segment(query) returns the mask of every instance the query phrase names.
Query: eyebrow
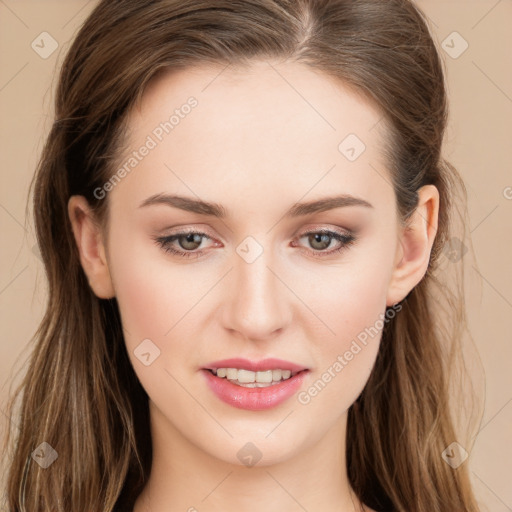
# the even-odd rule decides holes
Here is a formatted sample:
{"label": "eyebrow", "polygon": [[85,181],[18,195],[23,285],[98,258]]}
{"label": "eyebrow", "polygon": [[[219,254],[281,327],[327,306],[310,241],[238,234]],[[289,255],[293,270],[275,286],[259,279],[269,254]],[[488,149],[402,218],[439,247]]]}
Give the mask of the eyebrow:
{"label": "eyebrow", "polygon": [[[140,204],[139,208],[155,205],[166,205],[187,211],[204,215],[216,217],[223,219],[228,217],[228,211],[221,205],[216,203],[199,200],[184,196],[163,194],[156,194],[146,199]],[[329,210],[342,207],[357,206],[362,206],[368,208],[373,208],[373,205],[361,198],[345,194],[344,195],[328,197],[309,202],[294,204],[284,216],[291,217],[295,217],[304,216]]]}

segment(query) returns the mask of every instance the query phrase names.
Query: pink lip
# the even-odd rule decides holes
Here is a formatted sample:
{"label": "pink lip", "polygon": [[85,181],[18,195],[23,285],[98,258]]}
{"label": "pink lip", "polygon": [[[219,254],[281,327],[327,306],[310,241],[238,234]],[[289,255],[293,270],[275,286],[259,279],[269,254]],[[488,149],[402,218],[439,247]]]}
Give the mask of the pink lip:
{"label": "pink lip", "polygon": [[[294,376],[277,384],[266,387],[258,388],[249,388],[237,385],[232,383],[225,378],[219,378],[207,369],[202,369],[201,373],[205,376],[208,386],[219,399],[228,404],[237,408],[256,411],[269,409],[277,406],[285,401],[293,395],[301,386],[308,371],[301,371]],[[217,366],[220,368],[227,367],[245,369],[245,365],[238,365]],[[253,366],[261,366],[261,362]],[[282,366],[277,366],[286,369],[290,369]],[[234,360],[229,360],[231,365]],[[264,368],[270,369],[269,365]]]}
{"label": "pink lip", "polygon": [[243,369],[253,371],[262,371],[272,369],[278,369],[289,370],[292,372],[299,372],[308,368],[285,360],[273,358],[269,358],[258,361],[252,361],[241,358],[233,358],[213,362],[204,367],[204,369],[216,370],[219,368],[230,368]]}

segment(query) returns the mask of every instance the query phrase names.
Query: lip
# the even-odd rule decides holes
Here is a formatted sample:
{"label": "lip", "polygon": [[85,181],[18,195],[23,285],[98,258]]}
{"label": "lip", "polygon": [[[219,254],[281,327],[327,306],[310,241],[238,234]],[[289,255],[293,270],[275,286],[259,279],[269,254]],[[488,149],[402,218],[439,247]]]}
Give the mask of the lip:
{"label": "lip", "polygon": [[[305,377],[310,371],[306,369],[293,371],[300,371],[296,375],[280,383],[260,388],[250,388],[236,385],[232,383],[225,378],[219,378],[207,369],[202,369],[201,372],[204,376],[207,384],[211,391],[223,402],[236,408],[254,411],[266,410],[276,407],[287,400],[298,391],[302,384]],[[219,366],[219,368],[228,367],[233,367],[241,369],[250,369],[234,365],[236,366]],[[260,366],[262,362],[253,364],[253,368]],[[280,366],[276,366],[276,368],[291,369]],[[265,369],[272,369],[266,366]],[[240,362],[245,360],[236,360]],[[225,360],[220,362],[224,364]],[[235,360],[227,360],[231,362]]]}
{"label": "lip", "polygon": [[219,368],[233,368],[254,371],[260,371],[278,369],[289,370],[292,372],[300,372],[307,369],[307,368],[298,364],[275,358],[268,358],[258,361],[252,361],[242,358],[232,358],[211,362],[202,369],[209,370],[216,370]]}

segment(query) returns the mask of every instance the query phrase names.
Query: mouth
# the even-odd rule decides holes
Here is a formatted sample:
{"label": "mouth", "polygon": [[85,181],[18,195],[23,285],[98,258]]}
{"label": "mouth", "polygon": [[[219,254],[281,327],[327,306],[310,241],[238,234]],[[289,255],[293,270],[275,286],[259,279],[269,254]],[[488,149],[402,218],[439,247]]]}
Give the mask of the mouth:
{"label": "mouth", "polygon": [[205,369],[220,379],[225,379],[235,385],[250,388],[262,388],[277,385],[282,382],[289,380],[302,371],[308,370],[294,371],[279,369],[271,369],[259,371],[254,371],[235,368],[225,368]]}
{"label": "mouth", "polygon": [[241,359],[231,359],[214,362],[200,369],[205,376],[207,384],[211,391],[222,401],[234,407],[249,410],[260,410],[269,409],[283,403],[299,390],[303,383],[306,376],[310,369],[292,362],[276,359],[267,359],[257,362]]}

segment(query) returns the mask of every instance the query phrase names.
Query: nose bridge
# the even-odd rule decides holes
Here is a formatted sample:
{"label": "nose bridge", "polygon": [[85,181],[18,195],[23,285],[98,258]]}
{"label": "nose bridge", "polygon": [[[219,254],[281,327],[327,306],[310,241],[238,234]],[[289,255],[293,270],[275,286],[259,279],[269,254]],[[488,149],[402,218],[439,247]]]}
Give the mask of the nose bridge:
{"label": "nose bridge", "polygon": [[[286,297],[286,288],[274,274],[276,265],[270,248],[263,248],[260,243],[260,254],[253,260],[245,255],[258,249],[250,240],[248,244],[241,243],[234,258],[234,265],[231,288],[227,292],[227,318],[224,325],[228,328],[235,330],[248,339],[265,339],[287,323],[289,315],[289,304]],[[244,254],[243,250],[249,248]]]}

